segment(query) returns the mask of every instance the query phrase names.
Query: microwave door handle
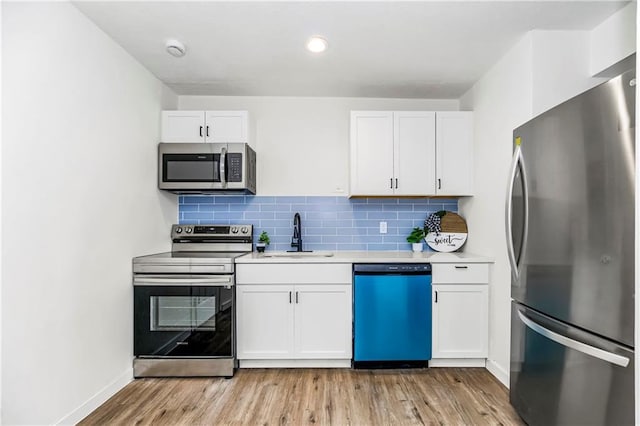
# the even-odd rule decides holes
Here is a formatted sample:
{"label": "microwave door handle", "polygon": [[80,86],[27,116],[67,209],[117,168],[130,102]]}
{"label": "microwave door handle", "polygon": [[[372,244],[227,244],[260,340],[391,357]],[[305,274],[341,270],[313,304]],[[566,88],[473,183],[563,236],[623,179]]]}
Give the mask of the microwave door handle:
{"label": "microwave door handle", "polygon": [[227,186],[226,185],[226,157],[227,151],[225,147],[222,147],[221,150],[220,161],[219,165],[220,175],[220,180],[223,187]]}

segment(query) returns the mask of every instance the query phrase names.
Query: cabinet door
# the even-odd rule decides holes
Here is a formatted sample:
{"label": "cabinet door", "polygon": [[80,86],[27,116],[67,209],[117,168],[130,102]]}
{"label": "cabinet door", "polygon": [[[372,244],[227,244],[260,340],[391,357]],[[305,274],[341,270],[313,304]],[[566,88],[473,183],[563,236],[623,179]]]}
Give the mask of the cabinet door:
{"label": "cabinet door", "polygon": [[394,112],[394,189],[396,195],[435,195],[435,145],[436,125],[434,112]]}
{"label": "cabinet door", "polygon": [[205,142],[205,117],[203,111],[162,111],[161,142],[183,142],[187,143],[200,142]]}
{"label": "cabinet door", "polygon": [[352,111],[350,135],[351,155],[350,161],[351,165],[350,195],[394,195],[393,166],[393,113],[385,111]]}
{"label": "cabinet door", "polygon": [[475,285],[449,284],[447,285],[433,285],[432,289],[433,293],[433,358],[486,358],[488,343],[488,285]]}
{"label": "cabinet door", "polygon": [[451,111],[453,112],[436,112],[436,151],[437,195],[473,195],[472,183],[473,173],[473,112]]}
{"label": "cabinet door", "polygon": [[205,133],[207,142],[248,142],[248,111],[206,111],[206,126]]}
{"label": "cabinet door", "polygon": [[351,345],[352,340],[351,285],[297,285],[295,289],[295,357],[305,359],[350,359],[352,355]]}
{"label": "cabinet door", "polygon": [[294,322],[293,285],[239,285],[236,287],[237,295],[237,359],[291,359],[293,354],[293,328]]}

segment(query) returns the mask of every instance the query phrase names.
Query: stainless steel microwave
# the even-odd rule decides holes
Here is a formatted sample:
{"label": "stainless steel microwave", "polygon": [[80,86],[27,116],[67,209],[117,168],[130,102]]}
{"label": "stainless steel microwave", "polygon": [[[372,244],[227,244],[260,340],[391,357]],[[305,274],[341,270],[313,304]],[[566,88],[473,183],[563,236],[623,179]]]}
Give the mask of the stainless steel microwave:
{"label": "stainless steel microwave", "polygon": [[256,194],[256,153],[247,143],[160,143],[158,150],[158,160],[159,168],[158,185],[160,189],[182,194],[213,193],[239,193]]}

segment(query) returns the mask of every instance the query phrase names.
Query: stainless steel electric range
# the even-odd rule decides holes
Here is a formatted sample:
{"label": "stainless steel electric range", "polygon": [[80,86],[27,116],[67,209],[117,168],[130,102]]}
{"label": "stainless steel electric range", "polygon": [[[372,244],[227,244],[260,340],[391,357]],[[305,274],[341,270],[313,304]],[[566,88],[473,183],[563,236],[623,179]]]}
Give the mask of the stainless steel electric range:
{"label": "stainless steel electric range", "polygon": [[134,377],[232,376],[236,367],[235,316],[235,258],[252,251],[253,225],[173,225],[171,231],[172,251],[133,258],[134,309]]}

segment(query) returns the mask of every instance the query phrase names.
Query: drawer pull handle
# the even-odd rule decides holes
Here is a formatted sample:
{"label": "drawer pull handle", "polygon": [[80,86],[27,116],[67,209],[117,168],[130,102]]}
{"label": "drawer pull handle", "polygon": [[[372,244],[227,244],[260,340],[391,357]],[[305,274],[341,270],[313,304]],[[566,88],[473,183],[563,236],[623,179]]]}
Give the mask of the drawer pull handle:
{"label": "drawer pull handle", "polygon": [[456,269],[468,269],[468,266],[460,266],[456,265],[455,268]]}

